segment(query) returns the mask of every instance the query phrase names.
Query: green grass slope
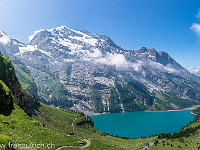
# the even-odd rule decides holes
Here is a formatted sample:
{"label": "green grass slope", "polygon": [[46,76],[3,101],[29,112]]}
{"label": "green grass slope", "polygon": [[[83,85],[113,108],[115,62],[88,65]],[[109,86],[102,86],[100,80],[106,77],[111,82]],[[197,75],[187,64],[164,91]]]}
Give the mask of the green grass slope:
{"label": "green grass slope", "polygon": [[[103,133],[93,127],[93,123],[90,118],[79,113],[74,112],[60,108],[51,107],[41,103],[41,105],[36,111],[39,116],[28,117],[21,108],[20,108],[15,104],[11,114],[1,111],[0,114],[0,143],[8,143],[10,141],[15,144],[20,143],[25,143],[29,144],[34,143],[42,143],[47,145],[52,142],[57,148],[61,146],[70,145],[80,145],[75,141],[80,141],[84,139],[88,139],[92,144],[88,147],[82,149],[92,150],[96,149],[97,150],[118,150],[129,149],[133,150],[142,149],[146,147],[150,149],[190,149],[198,149],[200,145],[199,143],[200,128],[186,135],[182,135],[181,137],[173,138],[169,139],[165,138],[152,137],[150,138],[128,139],[124,139],[116,137],[111,136]],[[181,130],[186,130],[189,128],[198,127],[200,124],[199,117],[195,118],[197,119]],[[78,148],[64,148],[67,149],[80,149]]]}
{"label": "green grass slope", "polygon": [[[40,117],[34,115],[34,119],[35,119],[42,123],[48,128],[57,132],[61,131],[66,134],[70,134],[72,137],[80,139],[87,139],[91,141],[91,145],[84,149],[91,150],[95,150],[93,149],[102,150],[106,149],[110,150],[114,149],[118,150],[125,149],[129,149],[133,150],[149,148],[150,149],[159,149],[157,150],[166,149],[198,149],[200,145],[200,119],[199,114],[194,120],[194,121],[189,124],[180,131],[173,134],[168,134],[174,138],[169,138],[157,136],[149,138],[129,139],[125,139],[105,134],[93,127],[92,121],[87,117],[81,114],[72,112],[68,110],[54,108],[41,104],[41,107],[37,111]],[[64,148],[67,149],[72,149],[70,148]]]}
{"label": "green grass slope", "polygon": [[194,120],[193,122],[192,122],[188,125],[179,131],[175,133],[162,135],[158,136],[158,138],[155,142],[153,146],[150,147],[150,149],[157,150],[177,150],[177,149],[184,150],[195,150],[200,149],[200,115],[197,115]]}
{"label": "green grass slope", "polygon": [[86,139],[90,140],[91,144],[89,147],[88,147],[84,149],[91,150],[95,150],[93,149],[102,150],[106,149],[110,150],[135,149],[139,149],[144,147],[146,142],[147,143],[153,141],[154,141],[155,137],[148,139],[149,138],[143,139],[125,139],[114,137],[110,135],[105,134],[93,127],[93,123],[89,117],[85,116],[82,114],[73,112],[65,109],[59,108],[55,108],[48,106],[44,104],[41,104],[41,107],[35,112],[39,115],[37,116],[33,116],[34,119],[43,124],[47,128],[56,132],[61,132],[72,137],[76,139],[82,139],[80,140]]}
{"label": "green grass slope", "polygon": [[9,54],[9,58],[12,62],[14,65],[16,73],[16,75],[18,78],[22,86],[23,90],[25,90],[29,92],[30,92],[32,88],[36,86],[36,85],[33,79],[30,75],[30,70],[18,59],[14,56]]}
{"label": "green grass slope", "polygon": [[[32,144],[40,144],[44,144],[44,147],[40,145],[40,148],[33,145],[33,149],[46,149],[47,144],[52,144],[52,147],[49,149],[54,149],[61,146],[69,144],[70,145],[80,145],[75,141],[79,140],[72,137],[70,137],[62,131],[48,129],[45,125],[31,117],[27,116],[27,115],[20,107],[15,104],[14,103],[14,108],[10,114],[9,115],[7,111],[0,111],[0,144],[4,143],[8,146],[9,142],[11,142],[14,144],[26,144],[29,146]],[[23,149],[23,147],[19,148],[18,146],[19,149]],[[0,147],[0,149],[5,149],[3,148]]]}

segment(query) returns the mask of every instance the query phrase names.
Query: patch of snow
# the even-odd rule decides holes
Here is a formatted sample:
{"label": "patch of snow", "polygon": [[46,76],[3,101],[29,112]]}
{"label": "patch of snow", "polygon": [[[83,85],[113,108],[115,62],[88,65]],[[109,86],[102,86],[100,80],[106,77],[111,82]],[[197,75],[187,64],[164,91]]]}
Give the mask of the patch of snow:
{"label": "patch of snow", "polygon": [[2,30],[0,34],[1,35],[0,39],[0,43],[3,43],[1,44],[6,45],[10,43],[11,41],[9,37],[10,36],[7,36]]}
{"label": "patch of snow", "polygon": [[72,59],[65,59],[62,61],[67,62],[74,62],[74,60]]}
{"label": "patch of snow", "polygon": [[37,31],[34,31],[34,34],[30,36],[29,37],[29,42],[33,39],[36,34],[42,31],[44,31],[44,29],[41,29]]}
{"label": "patch of snow", "polygon": [[24,52],[29,52],[27,51],[32,52],[37,50],[43,54],[52,58],[53,59],[54,59],[51,55],[51,53],[49,52],[47,52],[43,50],[39,49],[34,46],[30,45],[26,45],[25,47],[19,47],[20,52],[15,55],[21,55],[21,57]]}
{"label": "patch of snow", "polygon": [[6,35],[6,33],[0,30],[0,35],[1,37]]}
{"label": "patch of snow", "polygon": [[71,41],[67,39],[63,39],[59,38],[58,41],[58,43],[64,46],[66,46],[71,50],[79,50],[83,48],[83,46],[81,45],[71,43]]}
{"label": "patch of snow", "polygon": [[51,53],[49,52],[44,51],[40,49],[39,50],[40,52],[52,58],[53,59],[54,59],[51,55]]}
{"label": "patch of snow", "polygon": [[37,50],[37,48],[31,45],[27,45],[26,47],[19,47],[20,52],[18,53],[22,54],[27,51],[33,51]]}
{"label": "patch of snow", "polygon": [[82,33],[83,37],[73,36],[69,36],[70,38],[75,39],[79,41],[81,41],[85,43],[89,44],[93,46],[95,46],[98,40],[91,37]]}

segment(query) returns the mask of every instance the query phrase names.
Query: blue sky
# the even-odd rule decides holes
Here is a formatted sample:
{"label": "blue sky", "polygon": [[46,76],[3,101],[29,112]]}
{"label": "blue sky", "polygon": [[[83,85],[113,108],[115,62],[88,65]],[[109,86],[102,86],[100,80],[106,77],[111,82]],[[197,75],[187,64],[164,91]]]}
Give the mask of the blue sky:
{"label": "blue sky", "polygon": [[166,51],[178,62],[185,67],[193,67],[200,68],[200,12],[198,16],[198,10],[200,7],[200,0],[16,0],[0,0],[0,29],[6,32],[11,38],[15,38],[26,43],[28,42],[28,37],[34,33],[34,31],[41,29],[47,29],[61,26],[65,26],[77,30],[84,30],[84,29],[96,34],[103,34],[108,36],[118,45],[125,49],[138,49],[144,46],[151,48],[155,48],[159,51]]}

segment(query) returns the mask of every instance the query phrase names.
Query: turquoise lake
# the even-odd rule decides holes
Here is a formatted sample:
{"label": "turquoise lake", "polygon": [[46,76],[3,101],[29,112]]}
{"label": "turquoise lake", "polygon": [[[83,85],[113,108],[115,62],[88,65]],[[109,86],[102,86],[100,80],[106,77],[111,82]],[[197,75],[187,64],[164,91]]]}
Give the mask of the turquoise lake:
{"label": "turquoise lake", "polygon": [[150,135],[162,133],[170,133],[175,132],[179,130],[188,123],[194,119],[194,115],[190,113],[193,111],[191,110],[185,110],[183,111],[178,111],[156,112],[139,112],[117,113],[113,113],[105,114],[97,116],[92,116],[91,118],[93,121],[96,128],[101,131],[107,133],[114,135],[117,135],[121,137],[138,138],[142,136],[150,137],[148,136]]}

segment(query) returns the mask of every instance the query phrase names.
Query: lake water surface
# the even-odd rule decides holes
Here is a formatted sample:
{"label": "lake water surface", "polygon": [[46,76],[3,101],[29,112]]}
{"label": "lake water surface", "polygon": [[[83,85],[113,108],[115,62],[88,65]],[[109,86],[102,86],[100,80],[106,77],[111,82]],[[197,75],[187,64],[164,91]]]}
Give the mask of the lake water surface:
{"label": "lake water surface", "polygon": [[190,113],[193,111],[191,110],[185,110],[183,111],[178,111],[156,112],[139,112],[117,113],[113,113],[105,114],[97,116],[92,116],[91,118],[93,121],[96,128],[103,132],[123,137],[123,136],[131,138],[138,138],[142,136],[146,136],[147,137],[150,135],[162,133],[170,133],[175,132],[179,130],[188,123],[194,119],[194,115]]}

